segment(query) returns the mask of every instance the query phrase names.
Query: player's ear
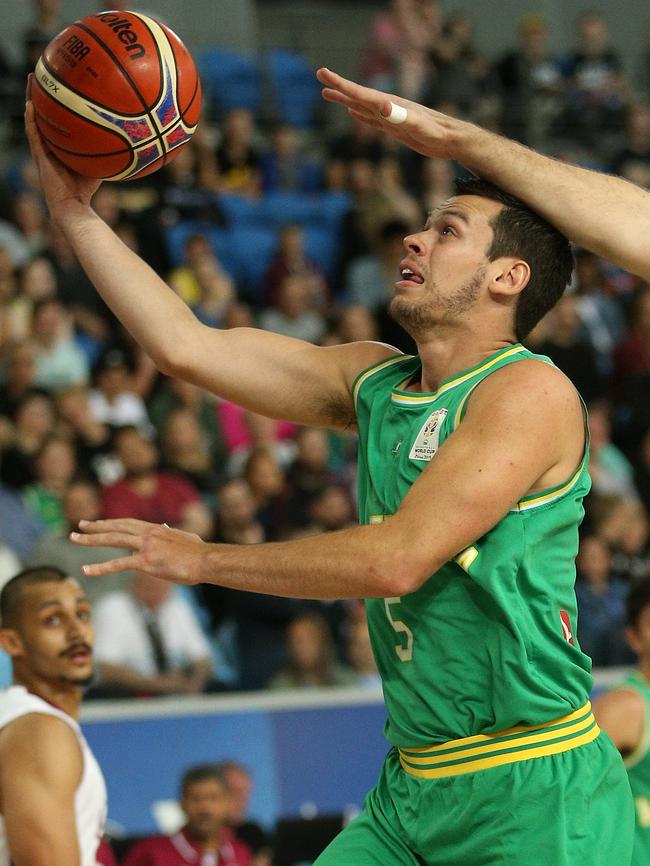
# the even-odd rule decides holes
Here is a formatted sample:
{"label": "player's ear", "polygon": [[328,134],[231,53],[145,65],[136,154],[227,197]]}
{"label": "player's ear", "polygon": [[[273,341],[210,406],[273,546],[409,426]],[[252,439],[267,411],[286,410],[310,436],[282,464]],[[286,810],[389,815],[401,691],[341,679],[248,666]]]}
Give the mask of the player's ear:
{"label": "player's ear", "polygon": [[9,628],[0,628],[0,649],[4,650],[4,652],[11,656],[16,656],[21,655],[24,649],[22,640],[15,629]]}
{"label": "player's ear", "polygon": [[495,268],[490,285],[490,289],[495,295],[510,296],[519,294],[529,282],[531,273],[529,264],[521,259],[502,257],[491,263]]}

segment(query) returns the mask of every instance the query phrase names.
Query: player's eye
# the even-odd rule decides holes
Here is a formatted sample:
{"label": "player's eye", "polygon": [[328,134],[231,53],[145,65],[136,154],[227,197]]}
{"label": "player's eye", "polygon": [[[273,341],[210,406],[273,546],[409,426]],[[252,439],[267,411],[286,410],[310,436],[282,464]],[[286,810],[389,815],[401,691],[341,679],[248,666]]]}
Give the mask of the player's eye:
{"label": "player's eye", "polygon": [[78,618],[85,622],[90,621],[91,617],[90,611],[88,610],[82,610],[78,612]]}
{"label": "player's eye", "polygon": [[455,231],[453,227],[448,224],[446,224],[442,226],[440,234],[444,236],[455,235]]}
{"label": "player's eye", "polygon": [[54,626],[60,624],[61,620],[60,616],[57,614],[53,614],[45,619],[45,624]]}

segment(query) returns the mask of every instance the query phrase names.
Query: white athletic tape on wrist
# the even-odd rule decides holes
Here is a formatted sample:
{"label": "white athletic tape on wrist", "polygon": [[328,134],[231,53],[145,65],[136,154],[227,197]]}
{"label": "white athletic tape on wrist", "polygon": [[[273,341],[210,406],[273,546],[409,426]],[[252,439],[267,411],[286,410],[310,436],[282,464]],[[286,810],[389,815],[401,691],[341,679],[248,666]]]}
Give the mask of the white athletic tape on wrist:
{"label": "white athletic tape on wrist", "polygon": [[387,121],[393,124],[400,124],[406,121],[407,117],[407,109],[393,102],[390,103],[391,108],[390,113],[386,118]]}

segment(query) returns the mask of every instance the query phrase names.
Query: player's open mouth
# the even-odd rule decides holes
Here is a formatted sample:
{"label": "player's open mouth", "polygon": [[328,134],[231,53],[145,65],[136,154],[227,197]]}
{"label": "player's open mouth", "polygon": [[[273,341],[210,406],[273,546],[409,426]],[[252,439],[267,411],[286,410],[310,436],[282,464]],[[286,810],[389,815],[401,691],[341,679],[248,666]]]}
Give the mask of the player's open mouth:
{"label": "player's open mouth", "polygon": [[89,648],[84,646],[78,646],[66,651],[63,655],[74,663],[77,664],[83,664],[89,662],[91,657],[91,652]]}
{"label": "player's open mouth", "polygon": [[419,285],[423,284],[424,279],[420,273],[408,264],[405,262],[401,262],[399,271],[401,276],[401,280],[397,282],[397,285],[405,285],[414,284]]}

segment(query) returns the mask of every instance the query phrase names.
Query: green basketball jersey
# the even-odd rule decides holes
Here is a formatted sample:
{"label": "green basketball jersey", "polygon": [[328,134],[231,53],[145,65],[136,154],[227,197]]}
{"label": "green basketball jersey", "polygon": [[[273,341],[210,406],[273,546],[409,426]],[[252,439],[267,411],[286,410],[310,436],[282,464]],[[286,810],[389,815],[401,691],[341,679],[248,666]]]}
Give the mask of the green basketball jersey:
{"label": "green basketball jersey", "polygon": [[639,672],[634,672],[626,678],[619,688],[632,689],[640,694],[645,704],[645,716],[643,732],[639,745],[624,761],[635,803],[636,819],[633,866],[648,866],[650,862],[650,685]]}
{"label": "green basketball jersey", "polygon": [[[586,458],[564,485],[524,498],[492,529],[432,575],[417,591],[406,596],[365,601],[372,644],[382,678],[388,714],[386,735],[395,745],[409,747],[499,731],[519,724],[533,726],[571,712],[587,702],[591,687],[591,660],[580,651],[576,638],[575,559],[578,547],[578,527],[584,515],[582,501],[590,486]],[[358,375],[353,388],[359,432],[359,506],[361,523],[373,524],[396,512],[412,484],[461,422],[470,393],[485,377],[508,364],[533,357],[551,363],[518,344],[499,351],[472,368],[442,383],[434,393],[416,393],[402,389],[421,368],[419,357],[401,355],[384,361]],[[413,526],[413,544],[426,544]]]}

